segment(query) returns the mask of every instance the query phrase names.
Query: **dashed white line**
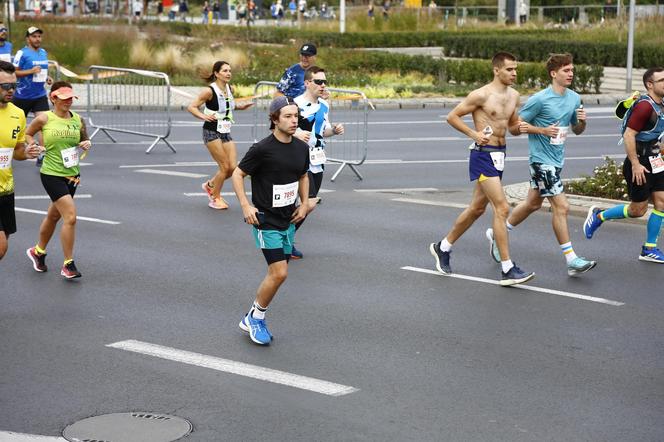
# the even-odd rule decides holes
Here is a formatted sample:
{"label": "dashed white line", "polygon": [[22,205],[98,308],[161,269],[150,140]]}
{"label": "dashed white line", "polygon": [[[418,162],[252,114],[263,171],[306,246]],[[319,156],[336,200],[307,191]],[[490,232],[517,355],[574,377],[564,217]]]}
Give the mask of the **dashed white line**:
{"label": "dashed white line", "polygon": [[354,189],[355,192],[366,193],[371,193],[392,192],[433,192],[439,190],[436,188],[384,188],[382,189]]}
{"label": "dashed white line", "polygon": [[468,204],[448,202],[441,202],[409,198],[393,198],[392,201],[409,203],[427,205],[464,209],[468,207]]}
{"label": "dashed white line", "polygon": [[152,174],[165,175],[182,177],[193,178],[201,178],[209,176],[207,174],[200,174],[185,172],[173,171],[169,171],[153,169],[139,169],[134,172],[141,173]]}
{"label": "dashed white line", "polygon": [[0,431],[0,441],[5,442],[67,442],[67,440],[61,437],[53,436],[46,436],[29,434],[6,431]]}
{"label": "dashed white line", "polygon": [[[77,220],[93,222],[97,223],[113,225],[118,225],[122,222],[93,218],[80,216],[76,216]],[[35,214],[46,215],[47,213],[46,211],[36,210],[24,208],[16,207],[14,211],[20,212],[31,213]]]}
{"label": "dashed white line", "polygon": [[[549,294],[566,297],[615,306],[621,306],[625,303],[608,299],[567,292],[522,284],[518,285],[512,286],[509,288],[514,288]],[[443,275],[439,272],[435,270],[421,268],[409,266],[405,266],[400,269],[416,272],[440,276],[445,276],[453,278],[485,283],[493,285],[500,285],[499,281],[483,278],[460,274]]]}
{"label": "dashed white line", "polygon": [[238,375],[297,388],[331,396],[343,396],[359,390],[353,387],[281,371],[231,360],[159,345],[135,340],[126,340],[106,345],[109,347],[164,359]]}

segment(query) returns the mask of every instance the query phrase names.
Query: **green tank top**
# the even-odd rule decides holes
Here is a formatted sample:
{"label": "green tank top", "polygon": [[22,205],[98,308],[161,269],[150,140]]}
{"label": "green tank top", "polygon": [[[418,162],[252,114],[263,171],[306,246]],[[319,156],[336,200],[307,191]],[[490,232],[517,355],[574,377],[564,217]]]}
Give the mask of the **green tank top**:
{"label": "green tank top", "polygon": [[43,140],[46,151],[40,171],[42,173],[46,175],[61,176],[76,176],[80,174],[78,163],[78,155],[80,151],[76,148],[80,141],[80,133],[82,125],[80,117],[77,113],[70,111],[72,115],[70,118],[61,118],[51,111],[46,112],[48,120],[46,124],[42,128]]}

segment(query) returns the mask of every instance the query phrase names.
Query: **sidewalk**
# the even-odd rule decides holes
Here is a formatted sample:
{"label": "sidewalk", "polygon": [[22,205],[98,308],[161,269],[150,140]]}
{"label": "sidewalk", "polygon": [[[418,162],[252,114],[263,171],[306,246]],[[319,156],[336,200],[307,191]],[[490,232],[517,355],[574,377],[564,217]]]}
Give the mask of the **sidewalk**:
{"label": "sidewalk", "polygon": [[[624,201],[578,195],[566,194],[570,207],[570,214],[582,217],[586,217],[589,207],[596,206],[603,209],[611,207],[618,204],[630,204]],[[513,207],[525,199],[529,190],[530,186],[528,182],[514,184],[503,187],[509,204]],[[640,218],[630,218],[619,220],[612,220],[612,222],[622,222],[646,225],[653,208],[652,204],[650,204],[647,214]],[[551,211],[549,203],[545,200],[540,210]]]}

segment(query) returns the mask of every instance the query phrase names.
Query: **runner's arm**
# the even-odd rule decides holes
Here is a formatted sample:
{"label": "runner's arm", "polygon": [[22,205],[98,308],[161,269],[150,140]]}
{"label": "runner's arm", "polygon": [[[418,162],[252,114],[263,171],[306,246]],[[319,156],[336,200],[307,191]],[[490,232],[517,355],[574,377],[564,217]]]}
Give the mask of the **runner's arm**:
{"label": "runner's arm", "polygon": [[38,157],[40,149],[36,144],[32,144],[28,145],[24,143],[17,143],[14,149],[13,155],[13,159],[20,161],[28,159],[33,159]]}
{"label": "runner's arm", "polygon": [[248,174],[238,167],[236,167],[231,177],[234,190],[242,209],[245,222],[248,224],[258,225],[259,222],[256,216],[258,209],[251,205],[246,195],[244,184],[244,179]]}
{"label": "runner's arm", "polygon": [[645,173],[649,173],[646,167],[643,166],[639,161],[636,149],[636,136],[638,132],[630,127],[627,127],[623,135],[625,150],[627,157],[631,163],[632,167],[632,181],[639,185],[645,184]]}
{"label": "runner's arm", "polygon": [[78,146],[87,151],[91,148],[91,141],[89,137],[87,132],[87,128],[83,119],[81,119],[80,137],[80,141]]}
{"label": "runner's arm", "polygon": [[581,107],[575,110],[577,122],[576,124],[572,125],[572,131],[577,135],[579,135],[585,131],[587,122],[587,118],[585,108]]}
{"label": "runner's arm", "polygon": [[193,100],[187,108],[188,111],[197,118],[206,121],[214,122],[218,120],[215,115],[206,115],[199,110],[204,104],[212,98],[212,91],[210,88],[206,88]]}
{"label": "runner's arm", "polygon": [[301,204],[296,209],[291,219],[291,223],[297,223],[305,219],[309,211],[309,182],[308,173],[305,173],[300,177],[298,185],[298,193],[300,198]]}
{"label": "runner's arm", "polygon": [[482,133],[473,129],[462,121],[462,117],[479,109],[483,104],[485,100],[483,95],[476,91],[473,91],[447,115],[446,121],[454,128],[458,131],[464,133],[465,135],[479,143],[483,142],[483,137],[486,138]]}
{"label": "runner's arm", "polygon": [[27,127],[25,135],[26,135],[26,143],[31,145],[35,143],[34,136],[39,132],[40,132],[49,119],[46,113],[43,113],[33,119],[29,126]]}

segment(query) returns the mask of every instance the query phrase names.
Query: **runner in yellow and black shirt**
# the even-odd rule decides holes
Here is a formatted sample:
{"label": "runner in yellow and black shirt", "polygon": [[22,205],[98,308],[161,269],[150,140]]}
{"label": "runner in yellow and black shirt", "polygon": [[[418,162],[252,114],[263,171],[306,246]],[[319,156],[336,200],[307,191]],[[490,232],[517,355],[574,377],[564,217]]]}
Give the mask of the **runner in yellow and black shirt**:
{"label": "runner in yellow and black shirt", "polygon": [[50,97],[55,109],[37,116],[26,130],[26,139],[31,142],[36,133],[42,132],[46,153],[40,171],[41,181],[52,202],[49,206],[47,214],[40,226],[39,239],[36,245],[26,251],[33,264],[33,268],[39,272],[44,272],[48,269],[45,264],[46,248],[55,230],[58,221],[62,218],[63,222],[60,235],[64,259],[61,275],[68,279],[79,278],[81,274],[74,265],[73,252],[75,237],[76,209],[73,198],[80,179],[79,155],[88,150],[91,146],[84,122],[78,114],[70,110],[75,96],[70,83],[62,81],[54,83],[51,89]]}
{"label": "runner in yellow and black shirt", "polygon": [[26,119],[22,110],[11,103],[16,86],[15,66],[5,61],[0,61],[0,260],[6,254],[8,247],[8,239],[10,235],[16,232],[16,224],[14,200],[14,186],[12,160],[24,160],[28,158],[36,158],[39,153],[39,148],[36,144],[26,148],[25,139]]}

